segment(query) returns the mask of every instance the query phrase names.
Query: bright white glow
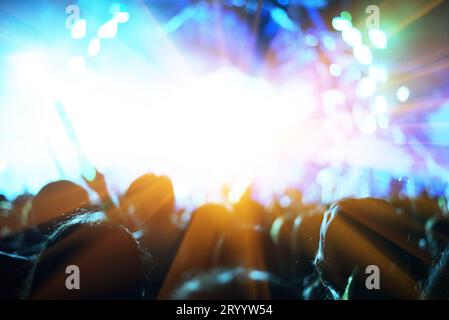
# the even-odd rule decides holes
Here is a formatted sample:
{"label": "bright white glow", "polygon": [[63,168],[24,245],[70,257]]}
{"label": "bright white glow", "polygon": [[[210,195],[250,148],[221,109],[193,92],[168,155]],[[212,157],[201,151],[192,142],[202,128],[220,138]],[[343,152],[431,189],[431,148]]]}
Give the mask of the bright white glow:
{"label": "bright white glow", "polygon": [[375,47],[381,49],[385,49],[387,46],[387,41],[388,43],[387,37],[383,31],[379,29],[370,29],[368,34],[371,42]]}
{"label": "bright white glow", "polygon": [[366,98],[370,97],[375,93],[376,89],[376,84],[371,78],[365,77],[360,80],[360,81],[357,88],[357,95],[361,98]]}
{"label": "bright white glow", "polygon": [[334,17],[332,20],[332,25],[334,29],[338,31],[342,31],[352,27],[352,23],[348,20],[341,17]]}
{"label": "bright white glow", "polygon": [[58,81],[53,69],[51,67],[52,59],[53,57],[38,51],[30,51],[26,52],[22,52],[16,53],[10,56],[11,65],[13,73],[10,78],[12,82],[17,82],[21,88],[26,92],[36,94],[41,97],[47,96],[49,92],[57,92],[60,88],[60,81]]}
{"label": "bright white glow", "polygon": [[353,52],[356,59],[362,64],[367,65],[372,63],[373,59],[372,54],[369,48],[365,45],[357,45],[356,47],[355,45]]}
{"label": "bright white glow", "polygon": [[129,20],[130,16],[128,12],[117,12],[114,16],[115,21],[117,21],[119,23],[125,23]]}
{"label": "bright white glow", "polygon": [[387,112],[388,106],[388,102],[385,96],[381,95],[375,97],[373,105],[373,111],[377,114],[383,114]]}
{"label": "bright white glow", "polygon": [[330,115],[330,116],[334,115],[337,110],[338,106],[343,106],[345,103],[346,99],[345,95],[342,91],[338,90],[328,90],[324,92],[323,97],[323,101],[325,109],[326,114]]}
{"label": "bright white glow", "polygon": [[374,133],[377,129],[377,121],[375,117],[371,115],[367,115],[364,119],[363,118],[360,124],[360,128],[362,132],[370,134]]}
{"label": "bright white glow", "polygon": [[7,163],[4,161],[0,160],[0,171],[2,171],[6,169]]}
{"label": "bright white glow", "polygon": [[85,61],[83,56],[73,56],[75,57],[71,57],[68,62],[68,66],[71,73],[75,75],[79,75],[83,74],[86,68],[85,65]]}
{"label": "bright white glow", "polygon": [[251,181],[249,180],[240,180],[233,185],[228,195],[228,201],[231,203],[237,203],[243,195],[244,193],[247,189]]}
{"label": "bright white glow", "polygon": [[387,116],[383,115],[378,118],[378,124],[379,128],[383,129],[387,129],[389,125],[389,118]]}
{"label": "bright white glow", "polygon": [[335,77],[339,77],[340,76],[342,71],[340,66],[337,64],[331,64],[329,67],[329,71],[331,75]]}
{"label": "bright white glow", "polygon": [[384,67],[373,65],[372,64],[369,68],[369,76],[375,81],[381,83],[385,83],[388,79],[388,72],[386,68]]}
{"label": "bright white glow", "polygon": [[405,102],[409,99],[410,95],[410,90],[405,86],[401,86],[397,91],[396,95],[397,99],[401,102]]}
{"label": "bright white glow", "polygon": [[117,21],[113,19],[112,19],[103,24],[98,30],[97,34],[98,38],[102,39],[102,38],[106,39],[110,39],[114,38],[117,34],[118,30]]}
{"label": "bright white glow", "polygon": [[74,39],[83,39],[86,33],[87,24],[85,19],[80,19],[76,21],[72,29],[71,30],[71,38]]}
{"label": "bright white glow", "polygon": [[[41,101],[35,95],[43,93],[48,81],[38,80],[51,74],[57,75],[48,83],[61,83],[68,87],[61,98],[72,121],[87,156],[120,188],[126,188],[132,180],[147,170],[169,175],[173,180],[177,199],[184,204],[200,205],[217,197],[225,183],[230,187],[230,201],[236,201],[249,183],[278,190],[292,182],[298,164],[311,159],[315,161],[338,140],[339,154],[350,154],[351,150],[342,148],[351,140],[350,132],[344,140],[341,125],[349,122],[344,120],[346,97],[342,90],[330,90],[322,94],[314,87],[314,81],[303,82],[296,79],[277,86],[264,79],[251,77],[231,67],[224,67],[211,72],[199,74],[182,72],[182,76],[166,79],[145,64],[130,60],[123,69],[117,68],[92,69],[86,68],[83,56],[73,57],[70,61],[72,71],[83,70],[83,77],[73,77],[67,73],[67,56],[61,64],[50,49],[44,53],[33,52],[16,55],[11,64],[13,72],[10,78],[18,81],[14,87],[24,90],[32,101]],[[50,115],[46,119],[44,134],[52,137],[50,142],[63,169],[74,174],[70,176],[75,182],[81,171],[76,157],[52,105],[55,92],[47,91],[48,101],[35,110],[49,110]],[[324,98],[326,110],[332,117],[310,118],[316,108],[315,97]],[[350,130],[363,121],[363,132],[372,132],[377,127],[364,114],[359,118],[366,120],[352,124]],[[34,94],[29,94],[27,83],[32,87],[41,84]],[[36,180],[35,191],[46,181]],[[45,159],[44,163],[54,170],[52,161]],[[126,70],[128,76],[125,82],[119,80]],[[107,121],[97,121],[107,114]]]}
{"label": "bright white glow", "polygon": [[92,38],[89,43],[87,51],[90,56],[95,56],[99,54],[101,47],[100,40],[97,38]]}
{"label": "bright white glow", "polygon": [[355,28],[351,27],[343,30],[342,35],[343,40],[351,46],[353,47],[360,46],[362,43],[362,36],[360,32],[360,31]]}
{"label": "bright white glow", "polygon": [[[142,14],[128,40],[136,44],[130,47],[128,42],[113,41],[114,50],[106,53],[101,47],[102,58],[89,59],[89,55],[99,54],[94,41],[87,47],[91,34],[96,32],[89,23],[89,37],[76,46],[88,50],[68,60],[73,53],[70,47],[56,46],[57,41],[32,41],[35,52],[18,54],[16,63],[4,64],[8,68],[7,85],[0,110],[1,129],[12,147],[0,158],[8,163],[8,171],[0,179],[0,185],[16,192],[25,188],[34,193],[48,181],[64,178],[80,182],[80,165],[54,108],[55,97],[63,102],[87,156],[108,178],[116,191],[123,191],[134,178],[149,170],[159,174],[167,174],[173,179],[177,200],[181,188],[185,199],[198,205],[213,198],[210,193],[218,192],[226,182],[238,199],[244,185],[251,181],[257,187],[279,189],[300,181],[307,173],[310,161],[324,167],[333,163],[331,157],[320,158],[330,147],[337,146],[340,152],[333,152],[340,165],[359,155],[347,146],[360,131],[351,113],[352,104],[360,103],[359,120],[364,119],[369,111],[367,103],[371,98],[359,102],[354,96],[352,81],[346,81],[353,73],[356,80],[365,75],[367,70],[347,57],[337,63],[348,77],[334,84],[328,73],[339,74],[338,67],[324,68],[320,77],[313,71],[318,59],[299,65],[293,57],[279,70],[269,61],[255,78],[226,65],[225,55],[218,54],[221,68],[216,65],[216,51],[211,56],[208,50],[190,50],[182,44],[182,53],[166,35],[164,27],[159,25],[149,10],[132,10],[133,14]],[[336,49],[335,33],[320,33],[306,37],[307,45],[317,45],[317,38],[329,50]],[[98,33],[106,39],[117,36],[117,24],[130,18],[126,15],[110,17],[115,21],[104,24]],[[363,96],[372,96],[382,77],[370,75],[361,85]],[[349,43],[359,43],[359,37],[347,32]],[[342,90],[328,93],[323,98],[323,90],[337,88]],[[376,114],[377,126],[382,128],[383,118]],[[5,184],[5,175],[19,173]],[[48,143],[54,152],[54,159],[46,149]],[[33,132],[21,141],[23,131]],[[368,131],[376,126],[366,120]],[[179,31],[180,40],[189,29]],[[378,152],[385,164],[385,152]],[[116,12],[123,12],[123,6],[117,6]],[[326,117],[322,108],[325,99]],[[209,68],[203,69],[205,60]]]}
{"label": "bright white glow", "polygon": [[[254,181],[281,181],[286,184],[292,176],[288,166],[280,166],[279,161],[285,161],[297,146],[294,141],[302,137],[292,133],[299,128],[305,130],[301,124],[314,109],[313,91],[305,84],[296,81],[278,88],[259,78],[254,78],[232,68],[223,68],[211,73],[194,75],[176,80],[165,81],[141,66],[134,76],[127,79],[127,84],[116,80],[120,77],[110,71],[98,73],[88,69],[82,80],[71,86],[72,90],[62,99],[78,133],[84,149],[90,160],[101,168],[111,166],[110,159],[114,158],[114,171],[125,171],[129,176],[135,171],[134,178],[151,163],[151,170],[169,175],[173,179],[176,192],[186,184],[191,198],[184,192],[183,201],[198,205],[218,198],[224,184],[230,187],[230,201],[237,201],[248,184]],[[315,144],[303,131],[302,136],[306,143]],[[108,122],[97,123],[104,115],[108,113]],[[120,122],[120,131],[113,126]],[[270,182],[267,188],[278,185]],[[304,146],[301,156],[308,150]],[[114,154],[120,147],[120,155]]]}

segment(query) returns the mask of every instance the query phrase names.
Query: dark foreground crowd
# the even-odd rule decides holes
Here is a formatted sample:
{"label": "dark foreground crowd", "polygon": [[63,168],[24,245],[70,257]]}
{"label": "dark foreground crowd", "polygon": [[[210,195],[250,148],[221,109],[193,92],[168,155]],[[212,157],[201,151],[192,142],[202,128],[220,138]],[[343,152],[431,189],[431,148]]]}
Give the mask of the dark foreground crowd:
{"label": "dark foreground crowd", "polygon": [[101,201],[92,203],[86,190],[70,181],[58,181],[47,184],[35,195],[22,195],[11,201],[2,196],[0,202],[0,299],[449,299],[449,222],[446,198],[434,198],[423,192],[419,197],[411,199],[393,190],[389,199],[345,199],[330,205],[304,205],[298,191],[288,190],[289,204],[275,200],[271,206],[263,206],[252,199],[248,192],[234,205],[206,204],[193,211],[187,220],[187,211],[175,210],[175,200],[171,182],[167,177],[147,174],[135,180],[118,200],[113,201],[107,189],[104,177],[98,172],[95,180],[87,183]]}

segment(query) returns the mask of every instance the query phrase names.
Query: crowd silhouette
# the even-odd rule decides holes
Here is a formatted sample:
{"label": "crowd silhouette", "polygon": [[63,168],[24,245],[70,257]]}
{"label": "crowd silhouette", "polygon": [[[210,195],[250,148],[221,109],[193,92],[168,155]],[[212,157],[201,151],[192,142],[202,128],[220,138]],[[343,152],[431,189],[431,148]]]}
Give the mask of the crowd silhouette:
{"label": "crowd silhouette", "polygon": [[[135,180],[116,202],[112,200],[103,175],[98,172],[94,181],[86,181],[91,189],[97,193],[99,201],[92,202],[86,189],[70,181],[58,181],[47,184],[35,195],[22,195],[11,201],[1,195],[0,230],[0,299],[297,299],[301,300],[336,299],[449,299],[449,224],[447,202],[424,193],[411,199],[394,186],[388,199],[363,198],[345,199],[329,204],[303,204],[299,190],[289,190],[290,204],[284,205],[276,198],[270,206],[264,206],[253,199],[249,190],[234,204],[205,204],[195,209],[187,223],[180,224],[184,210],[175,207],[175,195],[169,177],[146,174]],[[371,288],[366,284],[368,266],[379,268],[379,287]],[[69,265],[79,269],[79,287],[68,289],[67,283]]]}

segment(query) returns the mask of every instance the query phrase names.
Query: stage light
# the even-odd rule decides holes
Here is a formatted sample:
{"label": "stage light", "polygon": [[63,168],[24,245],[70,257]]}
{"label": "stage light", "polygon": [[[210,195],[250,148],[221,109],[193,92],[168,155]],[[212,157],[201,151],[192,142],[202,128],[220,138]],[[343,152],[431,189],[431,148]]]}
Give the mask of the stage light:
{"label": "stage light", "polygon": [[368,33],[369,38],[372,44],[377,48],[381,49],[385,49],[387,46],[387,42],[388,42],[386,34],[381,30],[379,29],[370,29]]}
{"label": "stage light", "polygon": [[371,64],[373,59],[372,54],[369,48],[365,45],[356,45],[353,50],[354,55],[355,57],[361,64],[366,65]]}
{"label": "stage light", "polygon": [[326,35],[322,39],[323,45],[324,43],[325,48],[331,51],[335,50],[336,48],[336,44],[335,40],[331,37]]}
{"label": "stage light", "polygon": [[126,9],[125,5],[120,3],[114,3],[116,4],[112,4],[109,9],[110,12],[113,16],[113,20],[114,20],[118,23],[125,23],[129,20],[130,16],[130,14],[124,10],[126,10]]}
{"label": "stage light", "polygon": [[345,42],[352,47],[357,47],[361,46],[362,42],[362,36],[359,30],[355,29],[357,28],[350,27],[343,30],[342,35],[342,37]]}
{"label": "stage light", "polygon": [[306,35],[305,39],[305,43],[309,46],[310,46],[314,47],[318,45],[318,39],[313,35],[310,34]]}
{"label": "stage light", "polygon": [[337,64],[331,64],[329,67],[329,71],[331,75],[335,77],[339,77],[340,76],[342,71],[340,66]]}
{"label": "stage light", "polygon": [[397,91],[396,95],[397,99],[401,102],[406,102],[409,98],[410,94],[410,90],[405,86],[401,86]]}
{"label": "stage light", "polygon": [[349,21],[352,21],[352,15],[347,11],[342,11],[340,14],[341,17]]}
{"label": "stage light", "polygon": [[351,28],[352,27],[352,23],[348,20],[341,17],[334,17],[332,20],[332,25],[335,30],[339,31],[343,31]]}
{"label": "stage light", "polygon": [[17,86],[22,90],[31,92],[36,95],[42,98],[48,98],[50,94],[61,90],[62,83],[56,79],[58,78],[52,65],[59,63],[56,57],[38,49],[25,52],[18,52],[10,56],[11,66],[11,72],[10,81],[17,82]]}
{"label": "stage light", "polygon": [[392,133],[393,141],[398,144],[403,144],[405,143],[407,138],[403,131],[398,127],[397,126],[393,128]]}
{"label": "stage light", "polygon": [[87,50],[88,55],[93,56],[95,56],[99,54],[101,47],[100,40],[97,38],[92,38],[89,43]]}
{"label": "stage light", "polygon": [[385,96],[381,95],[379,95],[375,97],[373,105],[373,112],[377,114],[384,114],[387,112],[388,106],[388,102]]}
{"label": "stage light", "polygon": [[360,128],[362,132],[370,134],[374,133],[377,129],[377,121],[375,117],[371,115],[367,115],[364,119],[363,117],[361,124],[360,122]]}
{"label": "stage light", "polygon": [[369,67],[369,74],[370,78],[379,83],[384,83],[388,81],[388,72],[386,68],[381,66],[371,65]]}
{"label": "stage light", "polygon": [[345,104],[346,100],[345,94],[342,91],[333,89],[335,90],[328,90],[324,92],[323,97],[323,101],[325,109],[324,109],[326,113],[330,116],[334,115],[338,106],[341,106]]}
{"label": "stage light", "polygon": [[70,72],[75,75],[80,75],[84,73],[86,69],[85,62],[85,60],[83,56],[75,56],[68,59],[68,67]]}
{"label": "stage light", "polygon": [[0,159],[0,172],[6,169],[7,165],[8,164],[4,161],[1,161]]}
{"label": "stage light", "polygon": [[227,198],[230,203],[238,203],[241,198],[249,186],[251,181],[249,180],[242,180],[238,182],[233,184]]}
{"label": "stage light", "polygon": [[87,24],[86,20],[82,19],[80,19],[76,21],[71,30],[71,38],[74,39],[83,39],[86,33]]}
{"label": "stage light", "polygon": [[357,81],[361,79],[362,77],[362,72],[358,66],[356,66],[352,65],[349,69],[348,71],[349,77],[350,75],[351,80]]}
{"label": "stage light", "polygon": [[102,38],[106,39],[110,39],[114,38],[117,34],[118,30],[117,21],[114,19],[112,19],[103,24],[98,30],[97,33],[98,38],[102,39]]}
{"label": "stage light", "polygon": [[297,27],[296,23],[291,20],[283,9],[279,8],[273,8],[270,12],[272,19],[283,28],[290,31],[296,31]]}
{"label": "stage light", "polygon": [[[111,41],[114,50],[107,52],[103,40],[117,37],[119,24],[129,21],[130,14],[121,3],[110,6],[111,19],[101,26],[96,37],[85,42],[70,40],[86,38],[87,21],[92,33],[90,20],[82,21],[59,41],[56,49],[52,42],[41,41],[38,48],[29,47],[29,52],[17,53],[15,62],[7,65],[12,70],[8,85],[21,96],[30,96],[27,102],[6,101],[5,105],[36,104],[36,110],[45,111],[58,95],[64,103],[89,157],[109,178],[111,173],[118,176],[120,187],[127,187],[133,178],[147,170],[170,176],[173,180],[177,198],[182,203],[200,205],[215,197],[223,184],[228,182],[231,192],[229,201],[237,201],[248,184],[256,180],[256,187],[264,184],[279,190],[294,182],[290,180],[300,167],[306,172],[308,160],[324,166],[343,159],[342,155],[355,153],[347,146],[361,133],[373,134],[379,129],[387,129],[379,135],[393,135],[395,141],[407,142],[405,134],[390,121],[386,88],[383,84],[388,81],[387,61],[379,61],[384,55],[374,58],[370,48],[386,48],[389,40],[381,30],[368,32],[369,47],[363,44],[361,31],[353,27],[350,12],[343,12],[332,21],[332,27],[342,30],[342,34],[313,27],[306,33],[301,32],[300,25],[285,9],[269,7],[272,18],[282,29],[274,39],[288,39],[278,47],[270,47],[270,58],[263,61],[247,50],[241,55],[234,45],[233,32],[220,32],[220,38],[210,31],[211,10],[218,7],[203,3],[188,5],[174,17],[164,16],[166,23],[161,26],[147,7],[136,6],[131,12],[137,19],[127,26],[131,32],[124,33],[125,41]],[[76,181],[81,169],[66,152],[58,120],[49,115],[42,135],[52,136],[56,159],[69,177]],[[246,43],[254,41],[245,21],[241,21],[228,8],[220,13],[234,28]],[[233,67],[235,61],[248,60],[249,64],[263,62],[261,75]],[[410,90],[405,86],[395,92],[398,100],[404,102],[410,98]],[[258,9],[258,1],[235,1],[249,11]],[[97,8],[87,3],[82,12],[90,12],[86,19],[95,18]],[[45,168],[45,179],[54,178],[55,166],[50,163],[50,169]],[[189,46],[196,31],[207,37],[197,37],[201,45]],[[276,55],[283,56],[282,67],[271,65]],[[20,121],[30,122],[30,116],[22,110]],[[217,37],[225,45],[212,47]],[[352,48],[354,56],[347,56],[348,44]],[[33,177],[37,189],[43,185]],[[315,48],[321,42],[321,56]],[[388,67],[395,70],[397,66],[392,63]],[[36,171],[41,169],[41,164],[36,164]],[[166,34],[177,32],[171,38]],[[64,57],[55,59],[55,53]],[[257,36],[264,36],[264,29]],[[334,178],[341,173],[333,172]],[[269,199],[268,191],[263,197]],[[289,202],[281,198],[283,204]]]}
{"label": "stage light", "polygon": [[130,14],[127,12],[119,12],[114,15],[114,20],[119,23],[124,23],[128,22],[129,18],[130,18]]}
{"label": "stage light", "polygon": [[382,115],[378,117],[378,124],[379,128],[383,129],[387,129],[389,125],[390,121],[388,116]]}
{"label": "stage light", "polygon": [[360,80],[356,91],[357,91],[357,95],[361,98],[366,98],[370,97],[375,93],[376,89],[376,84],[371,78],[365,77]]}

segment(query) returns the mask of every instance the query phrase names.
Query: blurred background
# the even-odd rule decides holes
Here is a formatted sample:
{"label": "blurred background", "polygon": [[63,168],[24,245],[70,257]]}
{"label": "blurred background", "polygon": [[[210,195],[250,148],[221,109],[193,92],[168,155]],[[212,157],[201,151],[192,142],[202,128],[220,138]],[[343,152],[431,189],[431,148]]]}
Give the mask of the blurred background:
{"label": "blurred background", "polygon": [[347,196],[385,196],[397,182],[407,195],[413,197],[425,189],[433,196],[449,195],[448,147],[449,143],[449,1],[419,0],[414,1],[246,0],[209,1],[105,1],[34,1],[0,1],[0,193],[11,199],[22,193],[35,193],[44,185],[52,180],[67,179],[82,184],[94,165],[107,176],[111,190],[120,194],[138,175],[150,171],[171,176],[178,204],[198,206],[208,201],[219,201],[226,187],[231,201],[251,185],[255,198],[264,203],[291,186],[302,189],[305,202],[327,202]]}

